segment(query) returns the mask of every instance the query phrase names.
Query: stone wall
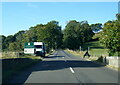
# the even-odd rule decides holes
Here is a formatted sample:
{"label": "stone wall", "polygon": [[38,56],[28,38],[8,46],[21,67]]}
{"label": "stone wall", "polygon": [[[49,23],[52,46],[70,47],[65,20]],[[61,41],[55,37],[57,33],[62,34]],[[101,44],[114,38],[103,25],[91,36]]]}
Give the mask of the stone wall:
{"label": "stone wall", "polygon": [[112,56],[108,57],[104,57],[103,59],[103,63],[105,63],[112,66],[116,67],[120,67],[120,57],[115,56]]}

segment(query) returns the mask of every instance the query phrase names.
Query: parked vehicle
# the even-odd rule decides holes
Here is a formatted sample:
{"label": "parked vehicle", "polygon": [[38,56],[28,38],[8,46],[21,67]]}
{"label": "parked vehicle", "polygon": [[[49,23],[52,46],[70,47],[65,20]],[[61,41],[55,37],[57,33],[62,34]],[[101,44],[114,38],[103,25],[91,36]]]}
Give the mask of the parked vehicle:
{"label": "parked vehicle", "polygon": [[33,54],[33,55],[45,57],[46,50],[45,43],[41,42],[26,42],[24,45],[24,53],[27,54]]}

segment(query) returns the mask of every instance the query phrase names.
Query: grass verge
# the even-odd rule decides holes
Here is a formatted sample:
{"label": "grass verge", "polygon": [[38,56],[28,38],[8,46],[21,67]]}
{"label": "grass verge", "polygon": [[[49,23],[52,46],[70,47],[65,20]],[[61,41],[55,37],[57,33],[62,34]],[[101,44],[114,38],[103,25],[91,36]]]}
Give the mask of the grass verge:
{"label": "grass verge", "polygon": [[[93,56],[91,57],[85,57],[84,59],[88,60],[89,61],[93,61],[95,63],[100,64],[113,69],[119,71],[120,71],[120,68],[114,67],[116,66],[107,65],[104,63],[102,63],[102,58],[99,56]],[[80,55],[85,53],[86,52],[82,52],[82,53],[78,51],[75,51],[67,49],[65,51],[71,54],[76,56],[84,58],[83,57],[83,56]]]}
{"label": "grass verge", "polygon": [[42,60],[43,59],[39,56],[35,56],[25,55],[26,56],[21,56],[18,58],[19,57],[15,58],[12,58],[12,57],[4,59],[2,59],[2,82],[4,83],[8,81],[10,77],[19,73],[23,70],[33,65]]}

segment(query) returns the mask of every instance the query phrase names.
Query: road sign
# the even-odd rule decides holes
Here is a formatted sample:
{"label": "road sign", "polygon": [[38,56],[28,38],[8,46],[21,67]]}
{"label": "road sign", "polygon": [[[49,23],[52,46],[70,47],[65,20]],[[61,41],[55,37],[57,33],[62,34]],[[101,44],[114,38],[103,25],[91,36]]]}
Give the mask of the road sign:
{"label": "road sign", "polygon": [[34,43],[32,42],[27,42],[24,44],[24,48],[34,48]]}

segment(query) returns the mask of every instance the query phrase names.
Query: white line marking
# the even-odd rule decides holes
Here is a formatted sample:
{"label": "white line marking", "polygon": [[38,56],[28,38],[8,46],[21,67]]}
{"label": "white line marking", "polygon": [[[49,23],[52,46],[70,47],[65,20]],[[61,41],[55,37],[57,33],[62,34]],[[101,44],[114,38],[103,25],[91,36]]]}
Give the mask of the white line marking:
{"label": "white line marking", "polygon": [[64,58],[63,56],[62,58]]}
{"label": "white line marking", "polygon": [[74,70],[70,67],[71,72],[74,73],[75,73]]}

